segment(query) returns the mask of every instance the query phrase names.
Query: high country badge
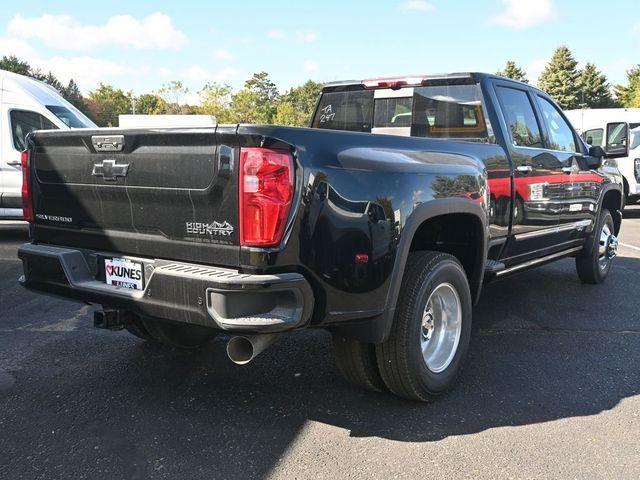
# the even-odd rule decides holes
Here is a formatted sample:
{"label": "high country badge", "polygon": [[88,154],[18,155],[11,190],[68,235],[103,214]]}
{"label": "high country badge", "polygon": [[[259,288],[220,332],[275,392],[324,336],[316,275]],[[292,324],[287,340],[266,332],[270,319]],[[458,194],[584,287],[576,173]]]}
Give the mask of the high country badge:
{"label": "high country badge", "polygon": [[234,227],[227,221],[221,222],[214,221],[210,223],[200,222],[186,222],[186,230],[188,234],[195,235],[229,236],[233,233]]}

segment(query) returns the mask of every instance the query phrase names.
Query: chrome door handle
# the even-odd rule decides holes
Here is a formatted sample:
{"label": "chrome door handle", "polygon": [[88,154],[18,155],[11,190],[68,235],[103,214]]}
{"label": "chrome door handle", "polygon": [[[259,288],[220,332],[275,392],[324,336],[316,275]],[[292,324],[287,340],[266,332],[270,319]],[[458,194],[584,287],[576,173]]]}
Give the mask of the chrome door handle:
{"label": "chrome door handle", "polygon": [[21,166],[21,161],[10,161],[12,162],[8,162],[6,163],[10,166]]}
{"label": "chrome door handle", "polygon": [[516,169],[517,171],[523,173],[530,173],[533,171],[533,167],[529,165],[520,165],[516,167]]}

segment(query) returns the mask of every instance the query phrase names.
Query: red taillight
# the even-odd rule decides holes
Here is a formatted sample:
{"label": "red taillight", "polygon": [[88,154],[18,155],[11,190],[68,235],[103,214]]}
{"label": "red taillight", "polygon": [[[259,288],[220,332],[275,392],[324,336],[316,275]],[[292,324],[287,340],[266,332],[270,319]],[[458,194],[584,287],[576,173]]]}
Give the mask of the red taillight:
{"label": "red taillight", "polygon": [[240,157],[239,200],[240,228],[240,243],[245,246],[268,247],[278,245],[282,239],[286,222],[292,201],[294,185],[293,178],[293,160],[291,154],[286,151],[254,147],[241,149]]}
{"label": "red taillight", "polygon": [[30,173],[30,150],[24,150],[21,155],[22,181],[22,194],[23,216],[24,221],[34,222],[33,206]]}
{"label": "red taillight", "polygon": [[418,86],[422,85],[426,78],[423,76],[418,76],[414,77],[390,78],[379,78],[361,81],[366,89],[383,88],[398,89],[405,86]]}

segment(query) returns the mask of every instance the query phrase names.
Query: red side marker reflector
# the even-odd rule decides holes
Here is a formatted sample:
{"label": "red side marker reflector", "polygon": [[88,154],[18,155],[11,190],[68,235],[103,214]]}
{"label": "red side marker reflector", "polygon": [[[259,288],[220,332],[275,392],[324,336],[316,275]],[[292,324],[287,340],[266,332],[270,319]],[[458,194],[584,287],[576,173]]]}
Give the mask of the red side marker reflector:
{"label": "red side marker reflector", "polygon": [[358,263],[368,263],[369,259],[369,258],[368,254],[365,253],[355,254],[355,262]]}

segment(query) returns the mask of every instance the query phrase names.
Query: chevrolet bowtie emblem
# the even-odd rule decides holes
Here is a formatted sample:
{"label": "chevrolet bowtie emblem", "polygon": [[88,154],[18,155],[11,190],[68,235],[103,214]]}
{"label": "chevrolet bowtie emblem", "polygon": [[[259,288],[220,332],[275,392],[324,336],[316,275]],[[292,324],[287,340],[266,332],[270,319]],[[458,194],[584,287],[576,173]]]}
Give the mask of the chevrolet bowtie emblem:
{"label": "chevrolet bowtie emblem", "polygon": [[101,177],[105,180],[110,181],[115,181],[117,177],[125,177],[128,172],[129,164],[116,164],[116,160],[103,160],[102,162],[94,165],[92,173],[93,176]]}

